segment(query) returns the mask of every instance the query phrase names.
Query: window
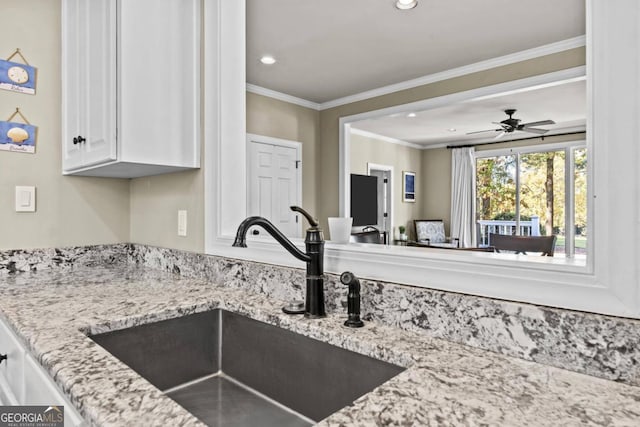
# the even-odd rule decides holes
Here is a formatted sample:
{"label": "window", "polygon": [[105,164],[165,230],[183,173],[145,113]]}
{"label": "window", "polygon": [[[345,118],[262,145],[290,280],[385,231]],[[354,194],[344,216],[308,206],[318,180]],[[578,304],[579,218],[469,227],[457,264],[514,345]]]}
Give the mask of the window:
{"label": "window", "polygon": [[476,152],[476,234],[479,246],[490,246],[489,233],[531,236],[557,235],[555,256],[585,257],[587,245],[586,226],[587,210],[587,181],[586,176],[587,154],[583,141],[561,144],[550,144],[544,149],[538,146]]}

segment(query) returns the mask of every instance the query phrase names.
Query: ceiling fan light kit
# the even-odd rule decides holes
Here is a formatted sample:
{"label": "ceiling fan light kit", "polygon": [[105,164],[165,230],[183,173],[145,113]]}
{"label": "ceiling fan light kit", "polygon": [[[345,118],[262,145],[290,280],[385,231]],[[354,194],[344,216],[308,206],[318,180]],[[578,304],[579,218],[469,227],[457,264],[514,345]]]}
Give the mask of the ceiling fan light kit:
{"label": "ceiling fan light kit", "polygon": [[480,131],[468,132],[467,135],[488,132],[501,132],[493,139],[498,139],[508,133],[512,133],[518,131],[533,133],[542,135],[548,132],[550,130],[533,127],[536,126],[551,125],[556,123],[552,120],[545,120],[520,124],[521,120],[512,117],[514,113],[515,115],[516,109],[507,109],[503,112],[510,117],[502,121],[498,122],[491,122],[500,126],[500,128]]}

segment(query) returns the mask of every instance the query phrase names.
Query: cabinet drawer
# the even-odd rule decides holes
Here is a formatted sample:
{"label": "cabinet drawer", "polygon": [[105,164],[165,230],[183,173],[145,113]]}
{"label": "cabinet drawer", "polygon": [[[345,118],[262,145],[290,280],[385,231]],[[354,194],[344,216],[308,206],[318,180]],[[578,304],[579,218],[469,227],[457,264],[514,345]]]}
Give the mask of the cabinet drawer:
{"label": "cabinet drawer", "polygon": [[83,425],[83,420],[79,414],[55,384],[48,374],[30,354],[25,356],[24,372],[25,394],[24,405],[57,405],[64,406],[65,423],[65,427],[78,426]]}
{"label": "cabinet drawer", "polygon": [[[2,377],[4,385],[8,387],[16,400],[20,402],[24,395],[23,375],[24,369],[24,357],[25,353],[22,345],[15,334],[3,320],[0,320],[0,354],[6,354],[8,358],[0,363],[0,376]],[[9,401],[13,400],[10,396],[4,398]],[[7,390],[3,390],[3,394],[8,394]]]}

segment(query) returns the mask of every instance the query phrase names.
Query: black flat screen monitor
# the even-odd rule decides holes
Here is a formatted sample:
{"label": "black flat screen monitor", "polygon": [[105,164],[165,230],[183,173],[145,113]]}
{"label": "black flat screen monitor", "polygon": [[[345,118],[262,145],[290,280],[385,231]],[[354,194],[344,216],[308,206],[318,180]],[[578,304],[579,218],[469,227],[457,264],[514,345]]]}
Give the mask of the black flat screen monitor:
{"label": "black flat screen monitor", "polygon": [[353,226],[358,226],[375,225],[378,223],[377,214],[378,216],[377,176],[351,174],[351,216],[353,219]]}

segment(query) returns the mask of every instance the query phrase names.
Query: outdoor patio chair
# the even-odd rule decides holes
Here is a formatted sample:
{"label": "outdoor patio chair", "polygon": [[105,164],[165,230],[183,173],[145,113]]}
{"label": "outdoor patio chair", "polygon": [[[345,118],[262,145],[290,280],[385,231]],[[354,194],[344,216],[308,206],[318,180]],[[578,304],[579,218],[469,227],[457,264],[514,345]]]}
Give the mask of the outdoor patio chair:
{"label": "outdoor patio chair", "polygon": [[489,233],[489,244],[495,248],[495,252],[509,251],[526,255],[529,252],[541,253],[542,256],[553,256],[556,242],[556,235],[546,236],[517,236]]}

